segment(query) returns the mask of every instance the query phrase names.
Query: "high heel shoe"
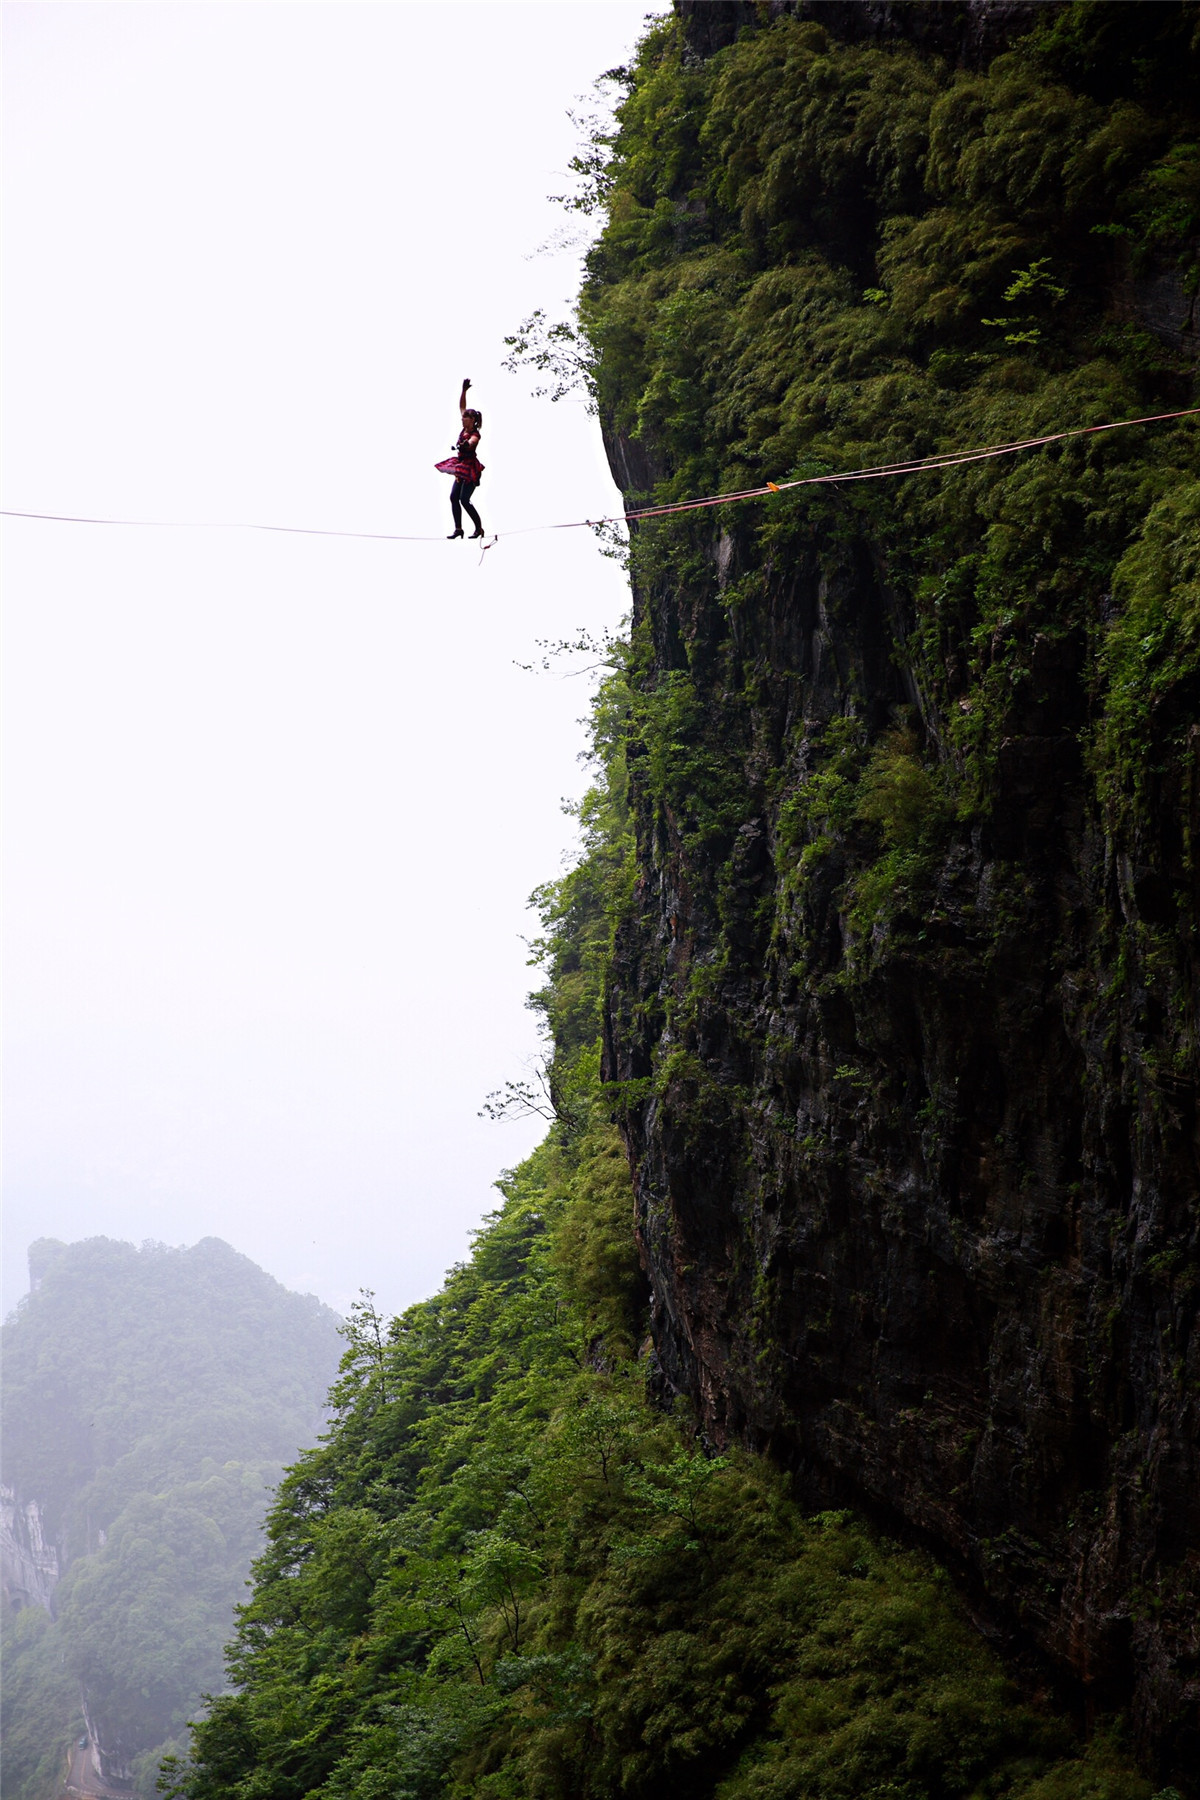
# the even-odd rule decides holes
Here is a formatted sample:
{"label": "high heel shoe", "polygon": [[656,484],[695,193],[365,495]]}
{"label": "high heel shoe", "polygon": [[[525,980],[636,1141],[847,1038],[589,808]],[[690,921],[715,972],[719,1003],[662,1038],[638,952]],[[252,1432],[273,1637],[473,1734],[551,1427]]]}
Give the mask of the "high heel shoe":
{"label": "high heel shoe", "polygon": [[484,537],[485,533],[483,528],[481,526],[471,534],[471,539],[478,539]]}
{"label": "high heel shoe", "polygon": [[447,541],[451,541],[463,538],[464,534],[463,530],[460,527],[448,535]]}

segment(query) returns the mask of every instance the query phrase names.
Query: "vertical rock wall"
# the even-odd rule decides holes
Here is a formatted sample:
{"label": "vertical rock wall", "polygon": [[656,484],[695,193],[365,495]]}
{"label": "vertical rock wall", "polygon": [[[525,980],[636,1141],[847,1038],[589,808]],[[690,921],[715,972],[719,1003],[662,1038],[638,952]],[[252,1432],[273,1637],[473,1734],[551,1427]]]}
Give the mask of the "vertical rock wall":
{"label": "vertical rock wall", "polygon": [[[637,1176],[639,1233],[654,1292],[654,1338],[668,1384],[696,1396],[712,1437],[743,1436],[788,1458],[812,1493],[866,1501],[903,1520],[970,1571],[994,1605],[1109,1705],[1136,1691],[1149,1738],[1190,1730],[1197,1700],[1200,1334],[1195,1331],[1198,1169],[1194,1071],[1165,1070],[1156,1056],[1154,976],[1118,984],[1116,960],[1137,953],[1131,926],[1196,890],[1196,770],[1141,823],[1136,850],[1117,851],[1090,818],[1070,724],[1087,671],[1060,668],[1048,646],[1036,715],[1006,741],[993,816],[949,850],[917,930],[876,944],[870,971],[841,983],[852,934],[839,893],[845,861],[827,866],[821,888],[789,916],[777,873],[780,815],[772,778],[801,773],[813,723],[859,710],[884,721],[907,687],[885,597],[867,560],[778,571],[732,655],[756,668],[760,697],[747,724],[747,814],[723,867],[705,867],[644,805],[639,917],[622,932],[611,1004],[609,1079],[640,1080],[677,1065],[626,1127]],[[723,638],[717,583],[705,606],[694,592],[639,597],[661,631]],[[720,712],[729,664],[719,660],[701,696]],[[702,1002],[683,1005],[689,979],[705,963],[713,972]],[[689,1022],[664,1030],[667,1010]]]}
{"label": "vertical rock wall", "polygon": [[[711,1440],[741,1437],[786,1459],[809,1495],[863,1503],[933,1545],[962,1572],[994,1626],[1047,1658],[1091,1704],[1133,1708],[1142,1745],[1176,1775],[1200,1767],[1200,1154],[1196,1020],[1200,1017],[1200,723],[1200,684],[1185,681],[1151,711],[1135,797],[1118,816],[1098,799],[1094,732],[1106,625],[1119,614],[1109,563],[1082,569],[1067,611],[1030,632],[1021,674],[1000,700],[987,802],[925,849],[922,882],[866,915],[866,870],[880,850],[868,802],[815,826],[817,785],[836,779],[840,743],[872,745],[872,779],[917,793],[949,751],[951,715],[980,703],[958,650],[932,661],[918,650],[912,587],[892,578],[897,546],[836,516],[780,549],[743,516],[721,527],[699,520],[635,561],[635,703],[629,752],[641,879],[616,944],[604,1073],[623,1087],[642,1256],[653,1287],[653,1335],[664,1387],[692,1396]],[[721,49],[754,9],[683,5],[696,57]],[[610,460],[617,480],[656,466],[653,430],[624,428],[607,416]],[[718,782],[725,811],[720,827],[697,828],[686,785]],[[888,29],[884,13],[967,15],[972,9],[860,8],[858,24]],[[1160,325],[1145,294],[1132,300],[1150,333]],[[1180,333],[1179,295],[1161,334]]]}
{"label": "vertical rock wall", "polygon": [[52,1596],[61,1572],[58,1550],[46,1537],[40,1507],[37,1501],[22,1502],[10,1487],[0,1485],[0,1574],[6,1599],[16,1607],[38,1606],[49,1612]]}

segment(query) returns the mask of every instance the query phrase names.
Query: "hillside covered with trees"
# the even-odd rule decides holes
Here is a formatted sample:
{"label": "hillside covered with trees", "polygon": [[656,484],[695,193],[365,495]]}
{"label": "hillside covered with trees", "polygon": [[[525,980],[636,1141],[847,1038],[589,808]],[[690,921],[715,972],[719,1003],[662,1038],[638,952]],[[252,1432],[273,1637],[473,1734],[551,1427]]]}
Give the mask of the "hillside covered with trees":
{"label": "hillside covered with trees", "polygon": [[253,1263],[214,1238],[187,1250],[98,1239],[68,1245],[44,1239],[30,1250],[32,1290],[4,1326],[3,1465],[12,1523],[4,1545],[4,1800],[52,1800],[63,1774],[65,1746],[87,1727],[109,1780],[137,1776],[139,1791],[152,1795],[159,1751],[181,1738],[204,1693],[222,1685],[221,1655],[252,1559],[260,1547],[263,1516],[283,1467],[321,1431],[325,1396],[343,1347],[336,1316],[314,1299],[288,1292]]}

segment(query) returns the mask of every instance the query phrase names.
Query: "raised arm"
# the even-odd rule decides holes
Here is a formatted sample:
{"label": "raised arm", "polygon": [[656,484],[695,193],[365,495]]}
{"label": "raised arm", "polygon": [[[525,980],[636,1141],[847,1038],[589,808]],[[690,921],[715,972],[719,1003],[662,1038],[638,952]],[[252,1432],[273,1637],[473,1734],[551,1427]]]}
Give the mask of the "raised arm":
{"label": "raised arm", "polygon": [[460,417],[465,414],[467,407],[467,394],[470,387],[471,383],[469,378],[464,378],[459,400]]}

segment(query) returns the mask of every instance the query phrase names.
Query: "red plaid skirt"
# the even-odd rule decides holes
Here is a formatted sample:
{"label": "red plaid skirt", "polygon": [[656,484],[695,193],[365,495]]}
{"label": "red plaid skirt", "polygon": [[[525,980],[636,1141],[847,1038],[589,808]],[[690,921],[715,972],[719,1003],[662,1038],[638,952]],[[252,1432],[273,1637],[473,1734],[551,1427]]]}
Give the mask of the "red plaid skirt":
{"label": "red plaid skirt", "polygon": [[458,480],[471,483],[477,486],[481,480],[484,466],[476,459],[468,460],[456,455],[438,462],[434,465],[437,470]]}

